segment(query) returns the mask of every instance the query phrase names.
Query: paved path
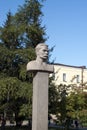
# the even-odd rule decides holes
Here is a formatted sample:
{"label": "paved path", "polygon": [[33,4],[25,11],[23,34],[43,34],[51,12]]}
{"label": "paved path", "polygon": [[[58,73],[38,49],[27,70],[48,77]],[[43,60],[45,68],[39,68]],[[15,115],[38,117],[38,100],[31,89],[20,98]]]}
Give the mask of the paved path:
{"label": "paved path", "polygon": [[[87,130],[87,127],[82,127],[80,128],[70,128],[73,130]],[[65,128],[62,126],[60,126],[52,124],[50,125],[48,126],[50,127],[59,128]],[[65,130],[66,129],[64,129],[64,130]]]}
{"label": "paved path", "polygon": [[74,130],[87,130],[87,126],[86,128],[79,128],[75,129],[77,128],[73,129]]}

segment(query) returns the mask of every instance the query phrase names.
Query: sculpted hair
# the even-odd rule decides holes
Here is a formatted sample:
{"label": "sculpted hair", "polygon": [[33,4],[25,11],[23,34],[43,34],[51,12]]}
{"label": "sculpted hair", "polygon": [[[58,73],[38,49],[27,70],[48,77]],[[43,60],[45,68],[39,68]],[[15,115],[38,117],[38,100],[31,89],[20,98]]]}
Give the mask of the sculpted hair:
{"label": "sculpted hair", "polygon": [[39,43],[36,47],[35,49],[36,55],[37,53],[42,47],[42,46],[46,46],[48,49],[48,45],[47,45],[44,43]]}

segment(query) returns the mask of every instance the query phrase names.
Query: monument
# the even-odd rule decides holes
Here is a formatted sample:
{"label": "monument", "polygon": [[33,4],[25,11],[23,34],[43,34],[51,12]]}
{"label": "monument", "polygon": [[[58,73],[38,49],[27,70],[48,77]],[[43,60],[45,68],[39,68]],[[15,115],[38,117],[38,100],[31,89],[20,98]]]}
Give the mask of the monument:
{"label": "monument", "polygon": [[32,72],[34,73],[33,82],[33,102],[32,119],[32,130],[48,130],[48,85],[49,79],[48,81],[49,76],[49,73],[53,73],[54,69],[53,65],[49,64],[47,64],[48,54],[48,46],[44,43],[40,43],[36,46],[35,51],[36,49],[36,60],[32,61],[30,61],[27,65],[27,70],[28,72]]}

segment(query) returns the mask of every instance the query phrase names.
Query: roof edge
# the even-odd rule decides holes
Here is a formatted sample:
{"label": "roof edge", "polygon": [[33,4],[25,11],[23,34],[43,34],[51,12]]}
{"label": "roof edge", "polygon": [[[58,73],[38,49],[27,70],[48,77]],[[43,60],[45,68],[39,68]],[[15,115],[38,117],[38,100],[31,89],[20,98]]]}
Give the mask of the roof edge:
{"label": "roof edge", "polygon": [[77,68],[86,69],[86,66],[85,65],[79,66],[68,65],[59,63],[54,63],[54,65],[58,65],[62,66],[71,67]]}

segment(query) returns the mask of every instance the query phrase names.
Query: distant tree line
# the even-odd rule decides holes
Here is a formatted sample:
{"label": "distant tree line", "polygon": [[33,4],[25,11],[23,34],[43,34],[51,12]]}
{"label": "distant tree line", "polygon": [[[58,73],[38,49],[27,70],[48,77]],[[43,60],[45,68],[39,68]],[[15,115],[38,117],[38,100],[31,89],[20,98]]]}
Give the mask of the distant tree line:
{"label": "distant tree line", "polygon": [[52,78],[49,86],[49,113],[56,115],[57,118],[56,122],[61,124],[64,125],[65,125],[66,118],[67,120],[68,118],[71,122],[72,124],[72,120],[78,119],[78,120],[81,126],[82,125],[87,126],[86,121],[87,123],[87,113],[86,115],[87,111],[87,92],[86,92],[81,89],[81,85],[80,87],[76,85],[66,85],[62,84],[58,85],[55,85],[54,82],[52,84],[52,80],[53,80]]}

